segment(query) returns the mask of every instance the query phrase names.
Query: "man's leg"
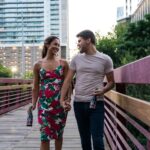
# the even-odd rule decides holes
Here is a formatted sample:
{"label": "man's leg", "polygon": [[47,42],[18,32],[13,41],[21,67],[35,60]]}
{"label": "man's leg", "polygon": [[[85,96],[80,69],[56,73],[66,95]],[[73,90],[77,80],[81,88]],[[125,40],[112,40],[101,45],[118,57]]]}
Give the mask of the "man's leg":
{"label": "man's leg", "polygon": [[75,115],[77,122],[78,127],[80,135],[82,147],[83,150],[92,150],[91,145],[91,137],[89,123],[89,113],[88,106],[89,108],[89,103],[78,102],[74,102],[74,109]]}
{"label": "man's leg", "polygon": [[103,133],[104,135],[104,102],[102,101],[98,102],[97,103],[96,109],[91,110],[93,109],[91,109],[90,118],[90,124],[92,137],[94,150],[104,150]]}

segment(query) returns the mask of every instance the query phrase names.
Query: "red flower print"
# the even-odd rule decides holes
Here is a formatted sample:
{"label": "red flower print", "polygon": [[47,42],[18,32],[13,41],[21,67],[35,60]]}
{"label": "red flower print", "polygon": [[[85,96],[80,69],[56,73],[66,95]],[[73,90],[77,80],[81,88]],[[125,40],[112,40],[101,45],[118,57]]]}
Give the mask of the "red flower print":
{"label": "red flower print", "polygon": [[52,107],[56,107],[55,106],[59,105],[59,101],[53,100],[55,101],[51,101],[53,102],[49,105]]}
{"label": "red flower print", "polygon": [[48,135],[52,134],[51,133],[51,131],[49,127],[47,127],[49,126],[45,127],[45,133]]}
{"label": "red flower print", "polygon": [[39,93],[39,97],[43,96],[42,95],[42,90],[40,90]]}
{"label": "red flower print", "polygon": [[54,95],[54,91],[51,90],[47,88],[45,91],[45,94],[46,98],[49,98],[53,96]]}
{"label": "red flower print", "polygon": [[45,76],[47,77],[51,75],[50,72],[47,72]]}
{"label": "red flower print", "polygon": [[54,73],[56,72],[51,72],[50,77],[52,78],[56,78],[58,76]]}
{"label": "red flower print", "polygon": [[38,122],[39,124],[43,124],[42,117],[38,117]]}

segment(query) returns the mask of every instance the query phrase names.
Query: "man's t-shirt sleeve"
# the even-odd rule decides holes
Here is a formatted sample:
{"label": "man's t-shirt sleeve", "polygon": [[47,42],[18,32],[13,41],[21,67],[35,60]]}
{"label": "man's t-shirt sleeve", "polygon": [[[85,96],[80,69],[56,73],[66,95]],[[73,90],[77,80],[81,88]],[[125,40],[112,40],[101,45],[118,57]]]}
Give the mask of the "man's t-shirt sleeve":
{"label": "man's t-shirt sleeve", "polygon": [[108,56],[105,66],[105,73],[109,73],[109,72],[113,71],[113,63],[112,59]]}
{"label": "man's t-shirt sleeve", "polygon": [[72,58],[74,59],[72,59],[69,67],[70,69],[75,71],[76,70],[76,66],[75,59],[76,61],[76,57],[76,56]]}

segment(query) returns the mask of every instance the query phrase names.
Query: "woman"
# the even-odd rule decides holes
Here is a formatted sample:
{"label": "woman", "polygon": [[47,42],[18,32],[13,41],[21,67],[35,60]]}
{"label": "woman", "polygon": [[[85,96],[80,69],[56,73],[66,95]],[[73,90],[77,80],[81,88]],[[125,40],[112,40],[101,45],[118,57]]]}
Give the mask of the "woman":
{"label": "woman", "polygon": [[[60,150],[62,149],[63,131],[65,126],[66,120],[66,113],[60,104],[60,92],[64,79],[65,78],[68,71],[68,63],[64,60],[60,59],[57,57],[57,53],[59,50],[60,46],[60,42],[58,38],[59,37],[51,36],[47,38],[46,37],[44,44],[42,54],[42,59],[36,63],[35,63],[33,71],[34,74],[33,87],[32,101],[33,111],[36,107],[37,99],[38,101],[38,121],[41,127],[40,126],[41,138],[41,145],[40,150],[49,150],[50,144],[50,140],[55,139],[55,148],[56,150]],[[68,92],[68,96],[67,100],[71,99],[70,98],[71,92]]]}

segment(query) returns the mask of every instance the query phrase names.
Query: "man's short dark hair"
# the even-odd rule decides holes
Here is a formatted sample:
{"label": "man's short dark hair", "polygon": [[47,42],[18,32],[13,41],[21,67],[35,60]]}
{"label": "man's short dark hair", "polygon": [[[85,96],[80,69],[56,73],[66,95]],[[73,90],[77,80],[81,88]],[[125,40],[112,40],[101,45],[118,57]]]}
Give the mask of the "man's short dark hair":
{"label": "man's short dark hair", "polygon": [[89,30],[84,30],[82,31],[75,36],[80,37],[81,37],[86,40],[89,39],[91,39],[91,42],[95,45],[96,44],[96,40],[95,36],[93,32]]}

